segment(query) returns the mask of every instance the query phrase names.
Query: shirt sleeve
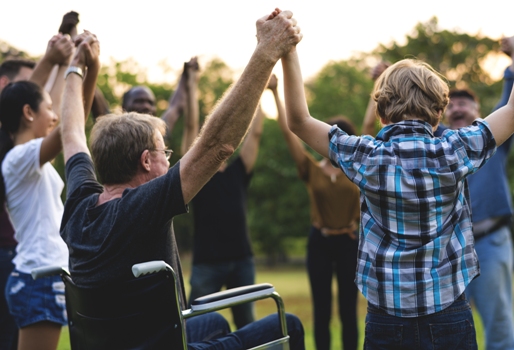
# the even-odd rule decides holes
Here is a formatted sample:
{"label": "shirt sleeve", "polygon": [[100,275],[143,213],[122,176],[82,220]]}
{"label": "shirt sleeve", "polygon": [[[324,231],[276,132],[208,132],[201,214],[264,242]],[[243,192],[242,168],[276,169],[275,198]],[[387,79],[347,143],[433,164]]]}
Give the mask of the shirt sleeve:
{"label": "shirt sleeve", "polygon": [[17,183],[21,181],[28,181],[35,176],[40,176],[41,172],[41,167],[39,163],[40,154],[40,150],[43,139],[39,137],[39,139],[32,140],[22,145],[14,147],[6,156],[2,164],[2,171],[5,179],[8,179],[14,183]]}
{"label": "shirt sleeve", "polygon": [[370,136],[359,136],[349,135],[334,125],[329,132],[329,158],[333,166],[341,168],[350,179],[353,179],[354,175],[354,163],[356,159],[362,162],[362,159],[366,157],[370,150],[367,146],[368,142],[374,139]]}
{"label": "shirt sleeve", "polygon": [[471,126],[461,128],[452,133],[445,133],[443,137],[447,137],[450,142],[456,147],[456,152],[461,153],[460,157],[467,166],[471,168],[471,173],[475,172],[487,162],[495,153],[497,149],[495,140],[487,122],[482,119],[476,119]]}

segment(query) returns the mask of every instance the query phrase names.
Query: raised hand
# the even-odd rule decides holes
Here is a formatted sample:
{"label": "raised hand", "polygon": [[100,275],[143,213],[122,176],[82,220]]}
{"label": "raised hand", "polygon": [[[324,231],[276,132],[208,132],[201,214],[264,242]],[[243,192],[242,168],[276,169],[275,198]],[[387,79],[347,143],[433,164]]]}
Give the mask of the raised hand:
{"label": "raised hand", "polygon": [[77,47],[77,51],[73,60],[74,64],[81,66],[90,67],[94,65],[99,65],[100,46],[96,35],[86,30],[82,34],[78,35],[75,39],[75,46]]}
{"label": "raised hand", "polygon": [[262,48],[267,56],[272,60],[277,61],[282,57],[292,51],[295,46],[300,42],[303,36],[295,18],[294,19],[291,11],[282,11],[277,8],[272,13],[261,18],[256,22],[257,32],[258,47]]}
{"label": "raised hand", "polygon": [[68,64],[71,57],[73,53],[73,48],[74,46],[69,35],[57,34],[52,37],[49,42],[45,54],[45,58],[53,65],[64,65]]}

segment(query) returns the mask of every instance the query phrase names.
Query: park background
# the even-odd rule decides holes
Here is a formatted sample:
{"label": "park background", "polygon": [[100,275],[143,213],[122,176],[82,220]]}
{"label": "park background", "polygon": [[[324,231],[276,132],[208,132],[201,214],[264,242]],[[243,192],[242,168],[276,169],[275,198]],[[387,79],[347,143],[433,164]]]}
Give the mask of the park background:
{"label": "park background", "polygon": [[[450,87],[470,87],[480,98],[482,115],[487,115],[499,99],[502,84],[501,77],[510,60],[498,50],[501,35],[514,35],[514,28],[505,27],[504,23],[510,23],[502,4],[492,0],[480,6],[467,3],[434,1],[432,9],[414,8],[411,2],[393,1],[386,6],[374,1],[361,5],[341,2],[333,6],[324,1],[317,1],[316,6],[300,1],[277,6],[293,9],[305,36],[298,48],[306,83],[305,87],[311,115],[323,120],[339,114],[347,116],[360,128],[373,83],[370,77],[370,69],[382,59],[392,62],[408,57],[426,61],[447,77]],[[79,29],[87,29],[99,35],[102,51],[102,69],[97,83],[114,111],[120,111],[121,96],[131,85],[146,84],[153,90],[157,98],[158,113],[166,109],[168,100],[177,84],[183,62],[198,55],[201,69],[199,96],[201,120],[207,116],[217,101],[240,74],[255,45],[255,20],[276,5],[270,2],[237,4],[228,1],[212,2],[195,2],[188,6],[151,1],[142,3],[137,16],[128,12],[131,5],[126,4],[113,10],[97,2],[67,2],[65,8],[62,1],[29,2],[24,9],[7,2],[7,10],[24,11],[25,21],[10,25],[8,20],[0,24],[0,61],[11,55],[39,59],[49,39],[56,31],[64,13],[73,9],[80,13]],[[272,282],[284,297],[287,310],[299,315],[306,328],[308,348],[313,348],[310,295],[304,264],[306,243],[309,225],[309,204],[305,187],[297,177],[296,170],[276,121],[276,111],[270,91],[265,91],[262,101],[264,110],[268,117],[265,121],[259,156],[249,191],[248,215],[249,231],[258,263],[257,282]],[[193,230],[191,214],[174,218],[175,231],[187,274]],[[169,148],[180,150],[182,123],[181,118],[168,141]],[[362,334],[366,302],[361,298],[359,304]],[[514,162],[509,159],[509,178],[513,189]],[[62,157],[53,163],[64,179]],[[257,307],[259,316],[272,311],[270,306]],[[333,350],[341,347],[338,335],[334,334]],[[280,82],[282,77],[279,63],[275,70]],[[172,164],[179,160],[179,155],[173,155]],[[338,322],[333,322],[333,330],[339,329]],[[479,330],[479,344],[484,339]],[[67,348],[65,337],[61,349]],[[312,16],[322,22],[311,22]],[[87,129],[93,125],[90,118]]]}

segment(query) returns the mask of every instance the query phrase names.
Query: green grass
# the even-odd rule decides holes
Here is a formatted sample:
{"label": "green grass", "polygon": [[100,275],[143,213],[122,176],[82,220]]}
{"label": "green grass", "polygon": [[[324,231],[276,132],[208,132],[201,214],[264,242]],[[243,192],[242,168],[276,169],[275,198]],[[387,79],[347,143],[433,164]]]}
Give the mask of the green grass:
{"label": "green grass", "polygon": [[[313,336],[312,313],[312,309],[308,279],[304,266],[284,266],[272,268],[261,266],[257,266],[257,283],[262,283],[267,282],[273,284],[278,292],[283,298],[285,306],[287,312],[297,315],[303,323],[306,335],[305,338],[306,349],[315,349]],[[332,349],[342,349],[341,341],[339,335],[341,331],[336,309],[336,305],[334,303],[333,312],[333,316],[331,325]],[[359,348],[362,348],[364,335],[364,321],[366,313],[366,300],[359,294],[358,306],[359,328]],[[275,303],[270,299],[256,302],[256,307],[257,319],[276,311]],[[478,315],[474,312],[475,323],[477,331],[478,350],[485,349],[482,324]],[[61,337],[58,350],[70,350],[68,329],[64,327]],[[183,263],[184,267],[184,276],[186,283],[186,291],[189,289],[188,281],[190,269],[189,268],[188,260],[184,259]],[[231,322],[231,316],[229,310],[223,310],[221,313]],[[337,289],[334,282],[334,294]]]}

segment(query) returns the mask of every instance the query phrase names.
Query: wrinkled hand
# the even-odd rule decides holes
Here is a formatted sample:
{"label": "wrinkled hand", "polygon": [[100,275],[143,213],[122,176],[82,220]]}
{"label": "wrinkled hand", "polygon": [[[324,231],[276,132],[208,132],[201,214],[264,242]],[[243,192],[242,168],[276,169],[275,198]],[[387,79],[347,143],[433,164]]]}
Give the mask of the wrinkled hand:
{"label": "wrinkled hand", "polygon": [[503,37],[501,40],[501,48],[500,46],[501,51],[508,55],[510,57],[514,58],[513,56],[514,54],[514,36],[510,37]]}
{"label": "wrinkled hand", "polygon": [[372,69],[371,74],[371,78],[374,80],[378,79],[378,77],[392,64],[389,62],[385,61],[381,61]]}
{"label": "wrinkled hand", "polygon": [[269,15],[263,17],[256,21],[257,32],[258,48],[264,51],[265,54],[273,60],[277,61],[282,57],[292,51],[301,40],[303,36],[295,18],[294,19],[291,11],[282,11],[278,8]]}
{"label": "wrinkled hand", "polygon": [[99,42],[95,34],[94,34],[86,30],[75,38],[75,45],[77,48],[75,55],[73,59],[74,65],[89,67],[99,64],[100,46]]}
{"label": "wrinkled hand", "polygon": [[73,43],[69,35],[57,34],[52,37],[49,42],[46,50],[45,57],[52,65],[63,65],[68,64],[73,53]]}
{"label": "wrinkled hand", "polygon": [[278,83],[278,79],[275,74],[272,74],[268,82],[267,88],[273,91],[275,91],[277,89]]}

